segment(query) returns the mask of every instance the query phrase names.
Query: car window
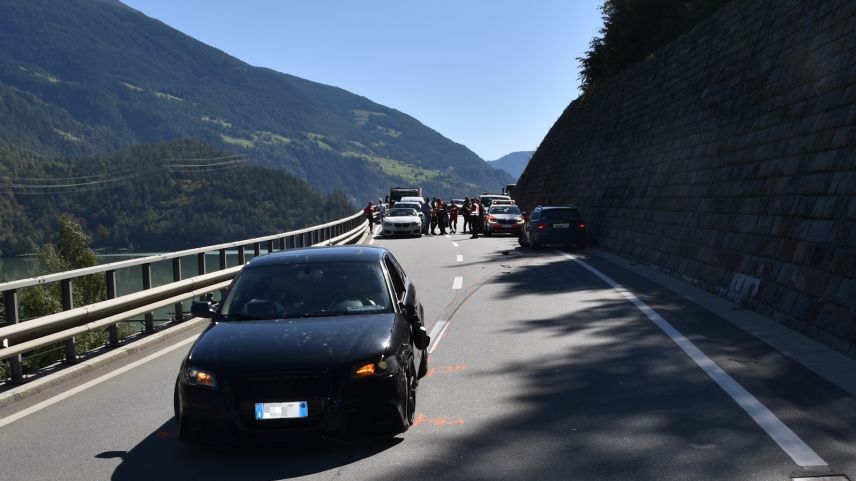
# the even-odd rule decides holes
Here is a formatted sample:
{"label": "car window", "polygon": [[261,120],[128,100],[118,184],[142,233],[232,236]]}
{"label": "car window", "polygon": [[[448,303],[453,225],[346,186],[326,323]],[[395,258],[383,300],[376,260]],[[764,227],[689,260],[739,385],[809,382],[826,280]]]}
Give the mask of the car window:
{"label": "car window", "polygon": [[554,209],[546,209],[543,211],[542,218],[545,220],[560,220],[562,221],[575,219],[579,217],[579,214],[577,210],[572,208],[558,208]]}
{"label": "car window", "polygon": [[419,216],[415,209],[409,208],[396,208],[391,210],[386,214],[391,217],[408,216]]}
{"label": "car window", "polygon": [[507,205],[502,205],[496,206],[491,207],[489,212],[492,214],[515,214],[519,215],[520,211],[517,206]]}
{"label": "car window", "polygon": [[541,210],[537,210],[533,212],[530,218],[531,221],[536,221],[540,220],[541,216]]}
{"label": "car window", "polygon": [[221,313],[226,320],[269,319],[368,314],[383,312],[392,312],[392,304],[381,267],[377,262],[326,262],[322,263],[301,263],[265,266],[246,269],[238,276],[222,304]]}
{"label": "car window", "polygon": [[400,268],[390,255],[385,256],[385,261],[392,283],[396,298],[401,300],[405,290],[404,280]]}

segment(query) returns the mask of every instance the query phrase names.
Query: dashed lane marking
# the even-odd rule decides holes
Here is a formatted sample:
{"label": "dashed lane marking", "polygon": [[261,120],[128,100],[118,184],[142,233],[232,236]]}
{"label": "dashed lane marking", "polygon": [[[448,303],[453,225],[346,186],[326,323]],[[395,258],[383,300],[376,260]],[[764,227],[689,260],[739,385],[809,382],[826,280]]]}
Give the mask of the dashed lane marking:
{"label": "dashed lane marking", "polygon": [[457,255],[456,257],[456,261],[460,263],[461,262],[463,262],[463,255]]}
{"label": "dashed lane marking", "polygon": [[462,276],[458,276],[456,277],[455,277],[453,282],[452,289],[455,290],[461,289],[463,284],[463,278]]}
{"label": "dashed lane marking", "polygon": [[574,261],[613,288],[644,314],[672,340],[758,424],[790,457],[800,467],[818,467],[827,466],[826,462],[773,413],[667,321],[649,306],[614,280],[587,263],[567,253],[561,254]]}
{"label": "dashed lane marking", "polygon": [[455,242],[454,242],[451,244],[455,247],[459,247],[459,243]]}

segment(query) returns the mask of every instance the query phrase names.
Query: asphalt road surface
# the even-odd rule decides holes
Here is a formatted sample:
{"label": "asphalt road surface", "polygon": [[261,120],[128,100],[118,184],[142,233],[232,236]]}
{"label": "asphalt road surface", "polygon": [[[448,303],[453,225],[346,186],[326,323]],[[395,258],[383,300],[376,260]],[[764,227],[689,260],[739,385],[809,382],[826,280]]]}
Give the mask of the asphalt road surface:
{"label": "asphalt road surface", "polygon": [[[501,480],[787,480],[791,478],[843,474],[856,481],[856,402],[853,397],[685,298],[598,257],[569,251],[519,249],[515,238],[481,238],[455,235],[404,239],[374,239],[374,243],[391,249],[417,286],[433,336],[429,375],[419,384],[416,425],[394,440],[353,445],[324,444],[253,446],[205,453],[178,444],[172,410],[173,381],[193,336],[170,340],[170,352],[159,346],[55,389],[0,410],[0,480],[159,480],[188,479],[260,481],[297,478],[325,480]],[[146,357],[142,364],[5,425],[4,419]]]}

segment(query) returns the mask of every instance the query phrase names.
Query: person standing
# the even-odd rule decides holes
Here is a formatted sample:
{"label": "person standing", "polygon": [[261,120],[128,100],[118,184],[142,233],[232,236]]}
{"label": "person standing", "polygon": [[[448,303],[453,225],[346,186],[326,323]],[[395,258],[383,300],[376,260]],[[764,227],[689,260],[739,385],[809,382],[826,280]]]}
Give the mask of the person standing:
{"label": "person standing", "polygon": [[467,227],[469,223],[469,220],[471,205],[469,198],[465,196],[464,201],[461,210],[461,214],[463,218],[463,227],[462,232],[465,233],[467,232]]}
{"label": "person standing", "polygon": [[378,200],[378,213],[379,221],[383,222],[382,221],[384,217],[386,212],[386,208],[381,197]]}
{"label": "person standing", "polygon": [[369,202],[363,211],[366,218],[370,227],[373,225],[374,215],[374,211],[372,202]]}
{"label": "person standing", "polygon": [[471,239],[477,239],[481,227],[479,223],[482,208],[477,198],[474,198],[472,201],[469,218],[470,228],[472,232]]}
{"label": "person standing", "polygon": [[448,217],[448,212],[446,204],[442,201],[438,201],[438,206],[439,206],[437,214],[438,218],[438,223],[440,230],[440,235],[446,235],[446,229],[448,225],[449,218]]}
{"label": "person standing", "polygon": [[425,202],[422,204],[423,222],[422,231],[423,235],[429,235],[429,228],[430,220],[432,216],[432,211],[431,206],[428,201],[428,198],[425,198]]}
{"label": "person standing", "polygon": [[449,208],[450,224],[450,233],[456,233],[457,228],[457,224],[458,210],[456,205],[452,202]]}

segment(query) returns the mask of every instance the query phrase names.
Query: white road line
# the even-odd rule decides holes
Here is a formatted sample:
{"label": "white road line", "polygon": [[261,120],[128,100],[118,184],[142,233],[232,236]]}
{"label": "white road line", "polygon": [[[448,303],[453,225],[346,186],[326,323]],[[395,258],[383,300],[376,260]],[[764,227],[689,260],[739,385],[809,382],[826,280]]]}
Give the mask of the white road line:
{"label": "white road line", "polygon": [[367,243],[370,245],[374,244],[375,240],[375,236],[381,232],[382,226],[378,226],[377,229],[372,228],[371,235],[372,233],[371,238],[369,242]]}
{"label": "white road line", "polygon": [[435,350],[446,331],[446,330],[449,325],[449,321],[436,321],[429,335],[431,340],[431,344],[428,349],[428,353],[431,354]]}
{"label": "white road line", "polygon": [[24,417],[39,411],[105,381],[125,373],[156,358],[187,345],[196,340],[196,335],[179,343],[156,352],[127,365],[55,396],[4,418],[0,419],[0,428]]}
{"label": "white road line", "polygon": [[457,242],[453,242],[452,245],[455,247],[459,247],[459,244]]}
{"label": "white road line", "polygon": [[457,255],[456,257],[456,261],[459,262],[463,262],[463,255]]}
{"label": "white road line", "polygon": [[458,276],[454,278],[452,289],[453,289],[457,290],[462,288],[463,281],[463,277],[462,276]]}
{"label": "white road line", "polygon": [[675,328],[655,311],[632,293],[612,279],[587,263],[567,253],[561,254],[574,261],[612,287],[642,312],[670,338],[730,396],[792,459],[796,464],[802,467],[828,466],[826,462],[755,397],[744,388]]}

